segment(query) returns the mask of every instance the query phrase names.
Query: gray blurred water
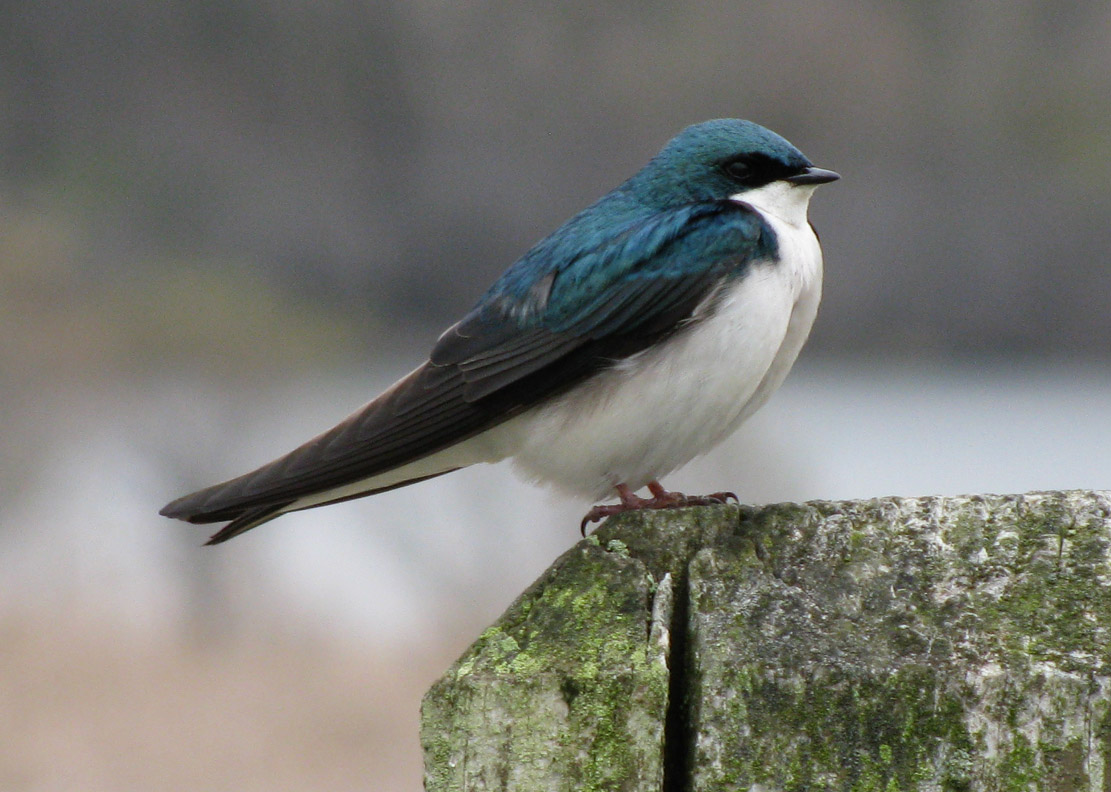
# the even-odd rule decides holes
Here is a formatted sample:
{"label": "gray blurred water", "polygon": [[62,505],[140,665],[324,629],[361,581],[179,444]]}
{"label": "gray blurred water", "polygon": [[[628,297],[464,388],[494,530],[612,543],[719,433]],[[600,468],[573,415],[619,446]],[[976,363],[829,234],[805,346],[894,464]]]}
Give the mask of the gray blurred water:
{"label": "gray blurred water", "polygon": [[[383,643],[412,640],[429,630],[481,629],[578,536],[578,520],[589,505],[558,497],[515,478],[509,465],[482,466],[369,499],[285,517],[218,548],[199,547],[208,531],[158,517],[157,508],[185,490],[239,473],[288,449],[342,417],[386,385],[337,378],[299,382],[260,392],[237,393],[164,380],[122,392],[87,393],[69,417],[81,429],[55,432],[47,441],[18,494],[0,505],[0,567],[8,607],[21,601],[54,608],[94,609],[135,625],[167,627],[214,622],[227,626],[249,618],[310,625]],[[664,481],[671,488],[691,492],[734,490],[746,502],[1111,487],[1111,369],[1070,365],[926,367],[906,363],[804,362],[766,408],[725,444]]]}

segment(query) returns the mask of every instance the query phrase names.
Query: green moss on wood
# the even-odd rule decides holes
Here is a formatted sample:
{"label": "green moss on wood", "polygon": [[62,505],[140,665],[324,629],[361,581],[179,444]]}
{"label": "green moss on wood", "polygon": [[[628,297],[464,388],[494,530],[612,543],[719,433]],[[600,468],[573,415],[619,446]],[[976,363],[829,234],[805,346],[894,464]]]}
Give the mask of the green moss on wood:
{"label": "green moss on wood", "polygon": [[426,756],[426,788],[432,790],[538,789],[655,790],[662,773],[662,725],[667,702],[666,646],[655,641],[650,618],[657,585],[642,565],[613,543],[606,549],[586,540],[563,557],[483,635],[425,697],[422,734]]}
{"label": "green moss on wood", "polygon": [[747,515],[736,531],[749,542],[720,542],[700,552],[691,564],[693,641],[692,679],[698,704],[690,715],[699,730],[696,788],[803,790],[1103,790],[1107,786],[1104,755],[1093,749],[1078,753],[1107,704],[1111,654],[1111,577],[1108,566],[1109,513],[1105,496],[1082,493],[1050,493],[1010,497],[909,499],[775,506]]}
{"label": "green moss on wood", "polygon": [[[682,697],[670,704],[677,736],[691,743],[690,790],[921,792],[1111,792],[1111,502],[1104,493],[1066,492],[996,497],[889,499],[633,513],[611,520],[563,557],[484,634],[425,698],[424,728],[429,790],[659,790],[669,686]],[[687,665],[666,669],[667,636],[675,628]],[[682,624],[671,624],[672,583],[689,616]]]}

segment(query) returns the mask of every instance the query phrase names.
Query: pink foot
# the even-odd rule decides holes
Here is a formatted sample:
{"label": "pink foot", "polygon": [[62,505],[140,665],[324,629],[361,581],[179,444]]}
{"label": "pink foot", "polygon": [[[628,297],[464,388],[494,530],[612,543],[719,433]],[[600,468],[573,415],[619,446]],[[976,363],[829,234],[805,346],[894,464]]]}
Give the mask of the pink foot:
{"label": "pink foot", "polygon": [[586,525],[624,512],[645,509],[666,509],[692,506],[725,504],[730,498],[739,503],[737,496],[730,492],[721,492],[703,496],[687,496],[681,493],[668,491],[657,481],[653,480],[647,485],[653,497],[649,498],[642,498],[636,495],[624,484],[620,484],[616,487],[620,500],[619,504],[595,505],[584,517],[581,524],[581,533],[585,536]]}

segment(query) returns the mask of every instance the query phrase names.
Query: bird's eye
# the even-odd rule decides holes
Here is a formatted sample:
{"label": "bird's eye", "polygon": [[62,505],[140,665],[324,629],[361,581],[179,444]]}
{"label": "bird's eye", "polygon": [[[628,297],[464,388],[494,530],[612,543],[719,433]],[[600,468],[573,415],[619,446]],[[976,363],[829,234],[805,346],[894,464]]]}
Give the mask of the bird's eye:
{"label": "bird's eye", "polygon": [[735,160],[724,165],[724,170],[730,177],[739,181],[743,180],[750,176],[752,172],[751,166],[746,162],[742,160]]}

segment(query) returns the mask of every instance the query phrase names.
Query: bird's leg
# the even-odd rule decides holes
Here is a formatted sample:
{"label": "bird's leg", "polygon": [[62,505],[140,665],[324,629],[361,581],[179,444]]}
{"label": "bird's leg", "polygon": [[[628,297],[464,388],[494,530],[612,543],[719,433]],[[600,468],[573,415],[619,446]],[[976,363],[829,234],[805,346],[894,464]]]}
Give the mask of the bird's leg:
{"label": "bird's leg", "polygon": [[653,504],[652,508],[673,508],[686,504],[687,497],[681,493],[667,491],[658,481],[655,480],[648,482],[647,487],[654,497],[650,500]]}
{"label": "bird's leg", "polygon": [[740,503],[736,493],[730,492],[712,492],[707,495],[685,495],[681,492],[668,492],[659,481],[648,481],[648,489],[653,495],[651,503],[659,505],[651,505],[646,509],[677,509],[681,507],[710,507],[728,502],[731,497],[734,502]]}
{"label": "bird's leg", "polygon": [[739,504],[736,494],[731,492],[721,492],[713,493],[703,496],[688,496],[678,492],[669,492],[657,481],[653,480],[646,485],[654,497],[652,501],[661,504],[650,508],[672,508],[686,506],[719,505],[727,502],[731,499]]}
{"label": "bird's leg", "polygon": [[628,511],[645,508],[650,501],[640,498],[625,484],[617,484],[616,489],[620,499],[620,504],[600,505],[595,505],[584,517],[581,523],[581,533],[585,537],[586,526],[592,522],[597,522],[605,518]]}
{"label": "bird's leg", "polygon": [[653,497],[649,498],[640,498],[625,484],[618,484],[616,488],[621,503],[606,505],[595,505],[584,517],[581,524],[581,531],[584,536],[586,527],[589,523],[599,521],[605,518],[629,511],[644,509],[664,509],[703,505],[717,505],[726,503],[729,498],[739,502],[735,494],[729,492],[715,493],[705,496],[687,496],[681,493],[667,491],[658,481],[654,480],[646,484]]}

